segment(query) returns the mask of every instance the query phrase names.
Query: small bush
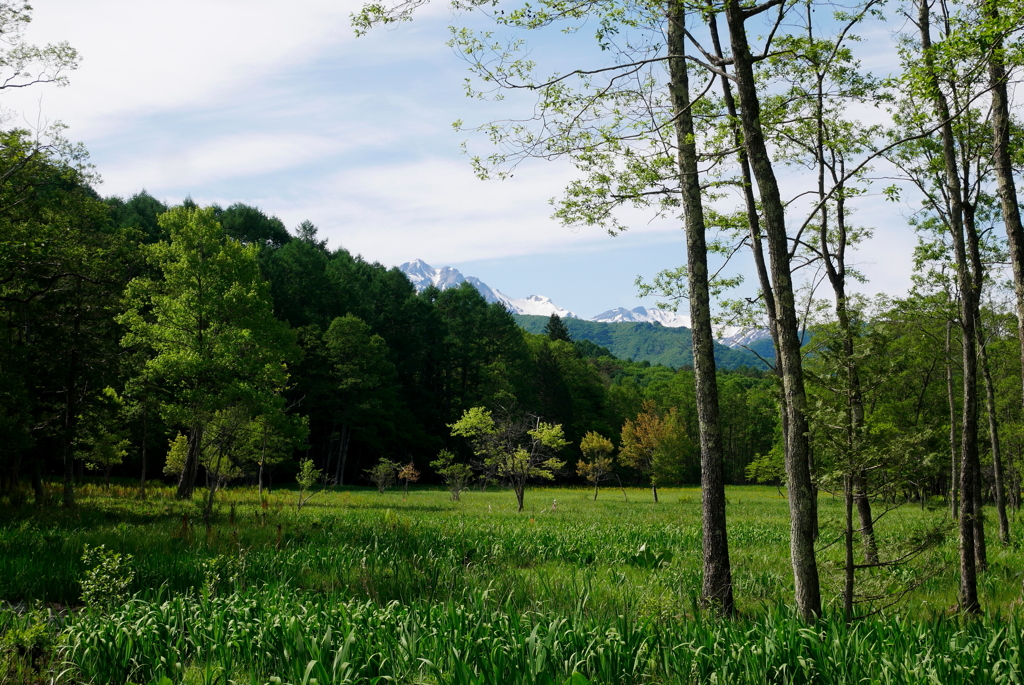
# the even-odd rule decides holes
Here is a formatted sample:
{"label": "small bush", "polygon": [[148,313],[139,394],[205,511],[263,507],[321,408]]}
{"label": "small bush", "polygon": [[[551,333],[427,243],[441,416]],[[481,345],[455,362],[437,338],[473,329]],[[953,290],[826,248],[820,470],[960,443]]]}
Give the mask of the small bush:
{"label": "small bush", "polygon": [[106,549],[105,545],[91,547],[87,544],[83,550],[82,561],[91,568],[87,569],[81,583],[81,599],[88,606],[108,608],[117,604],[123,604],[129,597],[128,590],[135,577],[135,572],[131,565],[133,560],[131,555],[117,553]]}

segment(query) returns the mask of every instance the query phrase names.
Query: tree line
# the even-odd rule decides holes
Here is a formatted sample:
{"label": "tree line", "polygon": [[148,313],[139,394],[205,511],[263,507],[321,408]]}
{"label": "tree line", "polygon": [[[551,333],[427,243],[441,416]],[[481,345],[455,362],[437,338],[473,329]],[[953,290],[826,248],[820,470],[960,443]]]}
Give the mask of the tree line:
{"label": "tree line", "polygon": [[[617,438],[623,424],[653,399],[664,412],[693,373],[618,359],[593,343],[572,340],[557,316],[543,334],[528,334],[500,304],[488,304],[473,287],[417,292],[404,274],[327,245],[309,221],[289,232],[279,220],[247,205],[200,208],[190,201],[171,208],[142,191],[129,199],[102,198],[93,191],[82,159],[36,146],[26,131],[9,132],[0,162],[7,173],[2,256],[2,371],[3,491],[14,493],[26,482],[43,501],[45,479],[60,479],[66,505],[74,502],[74,486],[90,471],[103,475],[175,481],[181,498],[205,486],[209,497],[226,482],[252,482],[264,486],[292,478],[301,460],[310,459],[331,484],[366,484],[364,472],[381,458],[415,464],[437,482],[428,466],[446,448],[464,462],[473,456],[470,445],[453,437],[451,426],[474,407],[537,416],[561,427],[567,442],[559,447],[565,462],[577,463],[581,438],[590,431]],[[771,380],[752,370],[723,376],[723,384],[736,386],[737,401],[767,413],[762,423],[770,426]],[[772,429],[736,440],[734,480],[744,482],[746,465],[771,446]],[[684,440],[671,456],[678,464],[663,483],[696,479],[695,452]],[[569,467],[558,474],[571,481],[577,477]]]}

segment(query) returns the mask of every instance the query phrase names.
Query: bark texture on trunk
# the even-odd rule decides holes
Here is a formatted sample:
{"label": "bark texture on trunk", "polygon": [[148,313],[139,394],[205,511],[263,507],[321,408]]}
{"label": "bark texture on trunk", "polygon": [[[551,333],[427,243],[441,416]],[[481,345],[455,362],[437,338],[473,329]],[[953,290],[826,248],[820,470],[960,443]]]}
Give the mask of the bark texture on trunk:
{"label": "bark texture on trunk", "polygon": [[1003,465],[997,417],[994,387],[986,347],[983,343],[979,347],[986,396],[986,400],[993,466],[995,500],[998,522],[998,533],[1000,542],[1003,546],[1010,544],[1010,532],[1006,506],[1006,502]]}
{"label": "bark texture on trunk", "polygon": [[194,492],[204,433],[202,425],[195,425],[190,429],[186,462],[182,471],[176,493],[176,499],[190,499]]}
{"label": "bark texture on trunk", "polygon": [[[722,78],[723,97],[732,125],[743,186],[744,203],[747,217],[750,243],[759,285],[764,301],[770,336],[775,350],[780,347],[774,295],[763,248],[763,239],[749,160],[743,145],[743,134],[738,122],[738,112],[729,79]],[[784,441],[788,439],[788,425],[786,399],[784,391],[781,365],[777,361],[773,368],[778,382],[778,396],[781,426]],[[708,18],[712,41],[716,56],[721,59],[724,55],[721,45],[715,14],[711,13]]]}
{"label": "bark texture on trunk", "polygon": [[941,86],[932,54],[929,7],[926,0],[919,0],[918,21],[924,65],[924,77],[928,79],[936,118],[940,125],[945,173],[946,195],[950,204],[950,230],[953,241],[958,284],[960,288],[960,316],[962,329],[963,369],[963,409],[962,419],[959,528],[960,532],[960,610],[971,613],[981,613],[977,592],[976,527],[978,521],[977,498],[979,469],[977,446],[976,308],[974,304],[975,288],[968,264],[963,225],[964,213],[963,197],[954,135],[949,105]]}
{"label": "bark texture on trunk", "polygon": [[800,339],[786,232],[785,212],[770,156],[767,149],[760,121],[760,107],[751,54],[745,28],[745,11],[738,0],[728,0],[725,4],[725,14],[728,25],[745,148],[759,191],[769,253],[779,335],[777,358],[781,366],[787,414],[786,464],[791,522],[791,552],[797,609],[803,620],[814,621],[821,613],[821,595],[814,543],[815,527],[815,505],[809,466],[810,453]]}
{"label": "bark texture on trunk", "polygon": [[713,332],[711,318],[705,220],[703,211],[688,73],[685,57],[685,18],[682,3],[670,0],[668,15],[668,39],[670,86],[675,122],[678,167],[687,238],[687,265],[699,438],[701,453],[703,568],[702,603],[724,615],[734,614],[734,607],[727,533],[723,458]]}
{"label": "bark texture on trunk", "polygon": [[[993,130],[993,141],[992,158],[1001,205],[1003,219],[1008,241],[1008,249],[1013,275],[1018,323],[1018,337],[1021,350],[1022,368],[1021,382],[1024,388],[1024,227],[1022,223],[1013,173],[1011,151],[1009,102],[1003,38],[999,30],[992,28],[994,39],[989,51],[988,71],[991,102],[991,119]],[[984,0],[983,11],[985,18],[995,26],[1001,22],[998,0]]]}
{"label": "bark texture on trunk", "polygon": [[957,446],[956,417],[956,410],[954,384],[951,356],[951,334],[953,322],[947,320],[945,342],[946,366],[947,400],[949,411],[949,437],[951,464],[950,499],[951,520],[958,520],[959,516],[959,456]]}

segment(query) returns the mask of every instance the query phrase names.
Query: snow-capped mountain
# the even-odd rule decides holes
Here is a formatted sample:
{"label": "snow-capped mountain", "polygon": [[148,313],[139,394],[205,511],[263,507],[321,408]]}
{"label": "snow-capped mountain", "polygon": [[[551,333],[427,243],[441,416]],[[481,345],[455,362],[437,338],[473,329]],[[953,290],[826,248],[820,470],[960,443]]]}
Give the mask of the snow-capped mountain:
{"label": "snow-capped mountain", "polygon": [[590,321],[615,323],[620,322],[644,322],[659,323],[666,327],[689,327],[690,323],[689,317],[665,310],[657,309],[650,309],[640,306],[631,310],[621,307],[607,311],[591,318]]}
{"label": "snow-capped mountain", "polygon": [[432,285],[442,290],[457,287],[466,280],[458,270],[447,266],[436,269],[423,261],[419,259],[400,265],[399,269],[404,272],[419,292]]}
{"label": "snow-capped mountain", "polygon": [[442,290],[459,287],[465,281],[474,286],[487,302],[501,302],[514,314],[549,316],[553,313],[563,318],[580,318],[578,315],[553,303],[548,297],[533,295],[520,299],[512,298],[489,286],[476,277],[464,277],[458,270],[448,266],[433,268],[422,260],[419,259],[401,264],[398,268],[407,275],[417,290],[421,291],[432,285]]}
{"label": "snow-capped mountain", "polygon": [[495,291],[501,300],[513,312],[518,314],[548,316],[555,314],[562,318],[581,318],[576,314],[558,306],[545,296],[533,295],[520,299],[508,298],[499,291]]}
{"label": "snow-capped mountain", "polygon": [[[417,290],[421,291],[432,285],[442,290],[459,287],[462,283],[467,282],[474,286],[487,302],[500,302],[514,314],[548,316],[554,313],[563,318],[582,318],[573,312],[557,305],[546,296],[534,295],[519,299],[509,297],[497,289],[493,289],[476,277],[465,277],[459,270],[446,266],[435,269],[421,259],[399,265],[399,269],[407,275]],[[630,322],[642,322],[657,323],[670,328],[691,326],[688,316],[659,309],[648,309],[642,306],[629,309],[621,307],[612,309],[592,317],[590,321],[611,323]],[[751,344],[760,340],[770,338],[769,332],[764,329],[726,326],[715,329],[718,342],[729,347],[738,347]]]}
{"label": "snow-capped mountain", "polygon": [[716,327],[714,332],[717,334],[719,343],[731,348],[747,346],[764,339],[770,339],[770,332],[766,329],[732,326],[725,326],[720,328]]}

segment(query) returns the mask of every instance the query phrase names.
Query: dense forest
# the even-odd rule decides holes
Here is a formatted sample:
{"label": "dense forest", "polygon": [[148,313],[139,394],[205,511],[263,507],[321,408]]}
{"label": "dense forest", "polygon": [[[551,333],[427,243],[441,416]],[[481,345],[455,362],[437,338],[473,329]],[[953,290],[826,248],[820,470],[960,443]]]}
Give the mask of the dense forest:
{"label": "dense forest", "polygon": [[[203,422],[204,446],[229,441],[221,465],[197,456],[202,471],[224,480],[291,478],[298,458],[308,457],[336,483],[368,483],[364,472],[382,457],[415,464],[429,474],[428,464],[445,447],[469,456],[465,443],[452,438],[448,426],[475,405],[532,414],[562,425],[569,444],[562,452],[575,465],[582,436],[591,431],[616,438],[625,420],[635,418],[645,400],[654,400],[660,413],[676,407],[693,433],[692,371],[624,361],[582,338],[575,340],[562,328],[534,334],[524,331],[500,304],[488,304],[472,286],[417,293],[403,273],[326,246],[308,221],[290,233],[279,220],[245,204],[201,209],[190,203],[172,209],[143,192],[127,200],[97,197],[73,168],[52,156],[33,159],[39,172],[61,180],[45,193],[10,186],[10,205],[23,193],[34,205],[17,229],[33,242],[5,241],[4,332],[4,487],[15,491],[20,481],[65,478],[69,496],[85,474],[178,479],[182,467],[173,454],[174,441]],[[754,371],[722,374],[723,395],[736,410],[729,456],[731,479],[744,483],[747,464],[771,450],[774,437],[773,381]],[[699,481],[694,444],[683,441],[677,470],[664,482]],[[55,206],[75,212],[39,225]],[[88,215],[88,225],[73,220]]]}

